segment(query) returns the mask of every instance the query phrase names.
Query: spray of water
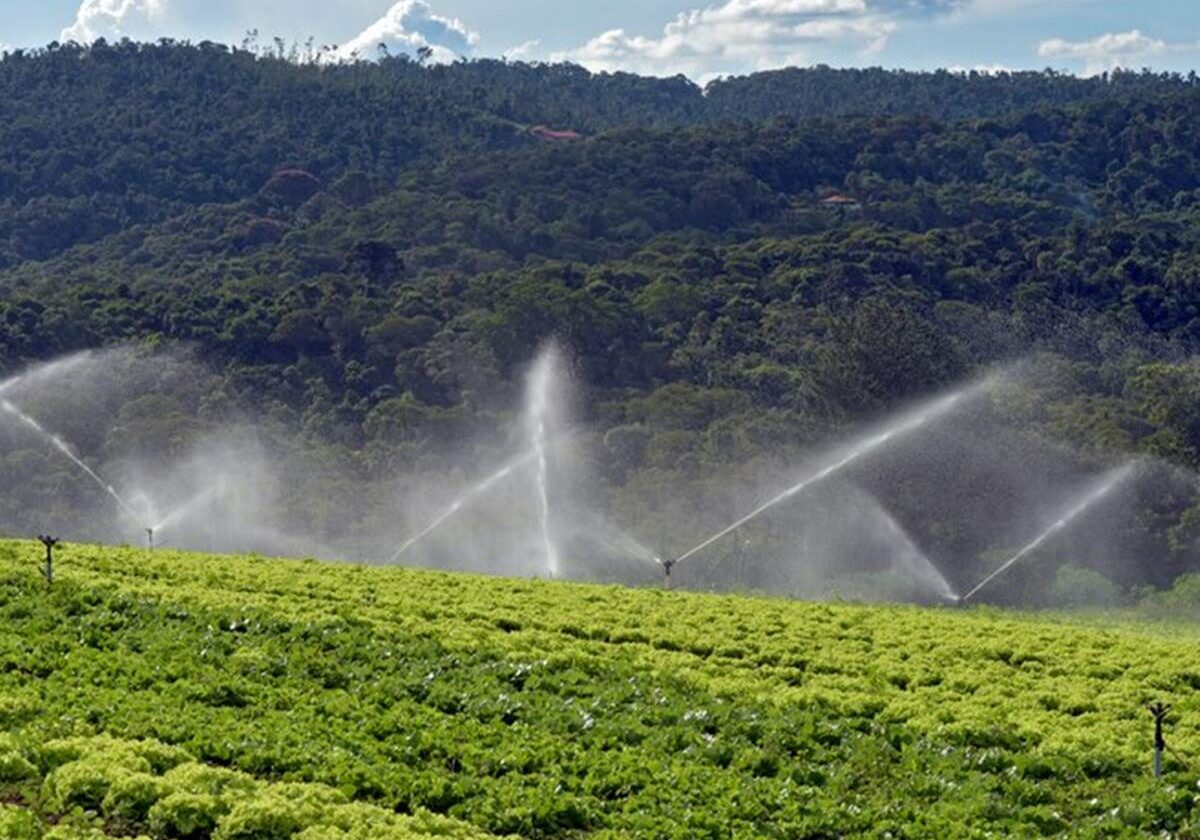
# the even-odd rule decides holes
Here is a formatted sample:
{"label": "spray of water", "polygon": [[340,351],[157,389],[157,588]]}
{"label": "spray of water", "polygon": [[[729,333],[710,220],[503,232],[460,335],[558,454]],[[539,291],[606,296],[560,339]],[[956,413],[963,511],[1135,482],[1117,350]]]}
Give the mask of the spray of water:
{"label": "spray of water", "polygon": [[591,535],[598,541],[621,556],[649,564],[661,564],[661,559],[654,551],[627,533],[613,526],[604,529],[592,531]]}
{"label": "spray of water", "polygon": [[103,480],[94,470],[78,457],[74,453],[64,440],[48,431],[36,420],[18,408],[10,400],[0,398],[0,408],[14,417],[34,431],[79,468],[110,496],[128,517],[144,529],[148,528],[139,516],[111,485]]}
{"label": "spray of water", "polygon": [[878,511],[893,543],[897,546],[900,553],[897,565],[904,569],[914,579],[931,590],[937,597],[950,602],[955,602],[959,600],[953,588],[931,560],[916,544],[908,533],[893,516],[880,506]]}
{"label": "spray of water", "polygon": [[552,579],[560,574],[559,552],[552,536],[549,494],[549,482],[547,456],[548,420],[552,387],[557,369],[557,352],[551,347],[541,353],[529,376],[527,391],[526,419],[530,441],[536,464],[536,487],[539,522],[547,573]]}
{"label": "spray of water", "polygon": [[157,534],[167,531],[190,517],[208,503],[223,494],[225,487],[223,483],[219,483],[196,494],[189,500],[172,511],[147,529]]}
{"label": "spray of water", "polygon": [[661,562],[657,554],[634,536],[615,525],[606,518],[594,511],[576,508],[567,513],[572,533],[606,548],[616,558],[631,560],[636,563],[657,564]]}
{"label": "spray of water", "polygon": [[23,384],[52,377],[63,373],[79,365],[93,357],[91,351],[82,351],[55,361],[37,366],[32,369],[4,380],[0,380],[0,395]]}
{"label": "spray of water", "polygon": [[457,498],[427,525],[403,543],[391,557],[390,562],[396,562],[407,552],[454,515],[497,485],[524,464],[533,458],[534,453],[530,452],[511,462],[476,484]]}
{"label": "spray of water", "polygon": [[1077,518],[1095,505],[1116,488],[1132,476],[1136,465],[1130,463],[1106,474],[1096,481],[1064,515],[1056,521],[1040,535],[1014,555],[962,597],[964,603],[973,597],[981,590],[1017,563],[1040,548],[1047,540],[1066,528]]}
{"label": "spray of water", "polygon": [[884,446],[894,439],[916,430],[951,410],[964,398],[980,391],[992,381],[986,380],[980,384],[960,391],[938,400],[922,409],[909,413],[884,431],[852,445],[842,457],[773,497],[733,523],[682,554],[673,563],[681,563],[785,501],[840,472],[859,460]]}

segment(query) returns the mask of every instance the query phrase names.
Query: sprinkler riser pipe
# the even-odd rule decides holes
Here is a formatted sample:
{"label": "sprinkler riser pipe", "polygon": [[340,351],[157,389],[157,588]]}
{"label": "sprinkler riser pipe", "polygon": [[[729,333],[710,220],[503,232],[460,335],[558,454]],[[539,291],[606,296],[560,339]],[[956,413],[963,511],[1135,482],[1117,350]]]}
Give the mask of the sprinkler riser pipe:
{"label": "sprinkler riser pipe", "polygon": [[59,544],[60,540],[48,535],[39,535],[38,539],[45,547],[46,551],[44,565],[40,570],[49,585],[53,585],[53,550],[55,546]]}
{"label": "sprinkler riser pipe", "polygon": [[1153,717],[1155,722],[1154,743],[1154,775],[1156,779],[1161,779],[1163,774],[1163,756],[1166,746],[1164,731],[1164,723],[1171,710],[1171,705],[1157,702],[1146,707]]}

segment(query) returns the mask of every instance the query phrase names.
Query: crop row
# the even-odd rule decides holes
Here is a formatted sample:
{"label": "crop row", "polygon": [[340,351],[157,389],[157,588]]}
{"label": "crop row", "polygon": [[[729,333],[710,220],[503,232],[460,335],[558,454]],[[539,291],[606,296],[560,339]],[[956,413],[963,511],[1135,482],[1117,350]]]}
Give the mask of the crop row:
{"label": "crop row", "polygon": [[[9,781],[39,814],[57,811],[53,771],[37,761],[42,745],[79,737],[162,744],[204,767],[229,769],[263,784],[316,785],[398,815],[433,811],[499,835],[616,837],[1025,836],[1144,836],[1147,831],[1194,832],[1199,817],[1197,778],[1184,764],[1198,745],[1200,669],[1193,639],[1138,625],[1087,626],[998,613],[825,605],[237,558],[70,547],[60,554],[60,578],[51,591],[34,571],[32,547],[0,543],[0,721],[41,775]],[[1168,778],[1160,783],[1148,777],[1150,698],[1176,704]],[[147,809],[132,828],[166,837]],[[107,820],[103,799],[79,804]]]}

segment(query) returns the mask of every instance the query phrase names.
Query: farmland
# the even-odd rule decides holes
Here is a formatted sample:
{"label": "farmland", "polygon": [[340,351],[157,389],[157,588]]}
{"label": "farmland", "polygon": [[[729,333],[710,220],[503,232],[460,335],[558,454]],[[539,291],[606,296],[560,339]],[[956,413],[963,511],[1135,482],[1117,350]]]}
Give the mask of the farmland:
{"label": "farmland", "polygon": [[[1200,664],[1195,631],[1185,626],[973,610],[872,607],[479,577],[433,572],[69,545],[61,547],[52,588],[37,573],[40,544],[0,541],[0,786],[0,837],[101,838],[108,836],[255,838],[709,837],[1200,836]],[[1151,721],[1143,706],[1155,699],[1174,704],[1165,779],[1150,777]]]}

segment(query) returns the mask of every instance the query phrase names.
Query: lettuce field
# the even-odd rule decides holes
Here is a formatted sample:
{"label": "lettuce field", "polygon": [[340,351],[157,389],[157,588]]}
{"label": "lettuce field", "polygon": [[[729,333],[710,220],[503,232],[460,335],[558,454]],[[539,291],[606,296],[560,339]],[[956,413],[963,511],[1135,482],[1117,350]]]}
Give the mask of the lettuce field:
{"label": "lettuce field", "polygon": [[[475,577],[420,571],[68,545],[59,548],[52,587],[38,573],[41,545],[0,541],[0,838],[173,838],[341,840],[376,838],[693,838],[1200,837],[1200,634],[1186,626],[970,610],[873,607]],[[1146,703],[1173,703],[1164,778],[1151,776],[1153,729]]]}

